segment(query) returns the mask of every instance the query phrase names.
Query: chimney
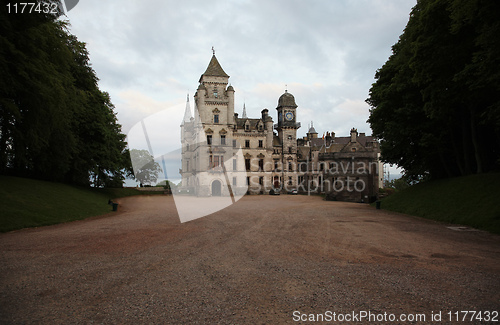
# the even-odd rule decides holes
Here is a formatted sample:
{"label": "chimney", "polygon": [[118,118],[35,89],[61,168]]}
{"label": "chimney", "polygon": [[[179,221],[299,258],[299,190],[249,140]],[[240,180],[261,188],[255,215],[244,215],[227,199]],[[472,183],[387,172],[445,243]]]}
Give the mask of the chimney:
{"label": "chimney", "polygon": [[261,111],[262,117],[263,122],[265,122],[268,115],[268,111],[269,113],[268,109],[264,109]]}
{"label": "chimney", "polygon": [[357,134],[357,129],[353,128],[352,127],[350,134],[351,132],[351,142],[357,142],[357,138],[358,132]]}

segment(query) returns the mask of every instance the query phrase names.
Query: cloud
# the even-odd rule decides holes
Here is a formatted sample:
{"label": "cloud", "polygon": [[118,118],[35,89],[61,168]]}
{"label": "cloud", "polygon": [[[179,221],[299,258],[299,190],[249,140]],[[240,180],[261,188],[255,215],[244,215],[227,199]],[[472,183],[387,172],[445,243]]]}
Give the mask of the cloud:
{"label": "cloud", "polygon": [[305,134],[308,123],[313,120],[318,133],[334,130],[339,135],[348,132],[353,126],[370,134],[368,124],[368,106],[365,102],[376,70],[381,67],[390,55],[391,47],[397,40],[408,20],[409,13],[416,0],[378,0],[336,1],[314,0],[310,1],[292,0],[192,1],[154,0],[141,1],[125,0],[86,0],[79,3],[69,14],[73,32],[82,41],[87,42],[92,64],[100,80],[100,88],[109,92],[125,131],[147,114],[153,114],[162,108],[180,106],[173,116],[182,117],[186,91],[193,95],[198,85],[198,79],[205,70],[212,54],[211,47],[215,46],[217,58],[226,72],[231,76],[230,81],[235,88],[235,108],[240,114],[245,101],[249,116],[259,117],[262,108],[268,108],[274,119],[277,101],[287,85],[299,105],[297,115],[302,124],[299,134]]}
{"label": "cloud", "polygon": [[159,101],[152,98],[141,92],[134,90],[127,90],[119,93],[115,105],[118,118],[122,126],[122,132],[127,133],[130,128],[141,120],[146,118],[154,114],[164,111],[168,111],[170,119],[177,129],[175,131],[176,133],[178,129],[183,117],[185,105],[185,96],[183,100],[171,101]]}

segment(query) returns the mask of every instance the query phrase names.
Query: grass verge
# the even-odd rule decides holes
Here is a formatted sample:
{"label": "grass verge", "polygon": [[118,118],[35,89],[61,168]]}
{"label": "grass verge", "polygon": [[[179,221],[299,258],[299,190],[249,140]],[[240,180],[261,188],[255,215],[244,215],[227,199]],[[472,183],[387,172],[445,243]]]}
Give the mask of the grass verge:
{"label": "grass verge", "polygon": [[489,231],[500,235],[500,206],[498,202],[500,195],[500,173],[489,173],[427,182],[421,183],[389,196],[382,200],[381,207],[385,209],[448,223],[464,225]]}
{"label": "grass verge", "polygon": [[100,189],[93,189],[71,186],[63,184],[29,179],[5,176],[0,176],[0,233],[30,227],[36,227],[84,219],[93,216],[101,215],[111,211],[112,207],[108,203],[108,199],[136,195],[150,194],[154,192],[142,192],[132,188]]}

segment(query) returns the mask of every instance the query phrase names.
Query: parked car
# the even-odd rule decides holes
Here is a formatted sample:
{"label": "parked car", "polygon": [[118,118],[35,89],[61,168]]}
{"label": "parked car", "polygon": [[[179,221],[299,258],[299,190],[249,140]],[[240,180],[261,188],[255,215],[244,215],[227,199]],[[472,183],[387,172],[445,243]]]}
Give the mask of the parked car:
{"label": "parked car", "polygon": [[298,193],[297,189],[293,189],[289,191],[288,190],[288,194],[293,195],[297,195]]}
{"label": "parked car", "polygon": [[272,189],[269,191],[269,195],[280,195],[280,190],[278,189]]}

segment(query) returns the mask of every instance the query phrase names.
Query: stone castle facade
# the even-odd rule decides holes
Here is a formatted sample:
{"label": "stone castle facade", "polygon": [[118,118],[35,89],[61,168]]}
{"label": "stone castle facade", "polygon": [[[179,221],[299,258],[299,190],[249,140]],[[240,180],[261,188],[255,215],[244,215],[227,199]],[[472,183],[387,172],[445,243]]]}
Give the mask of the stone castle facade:
{"label": "stone castle facade", "polygon": [[294,96],[286,90],[279,98],[276,109],[277,123],[273,121],[268,109],[262,109],[260,118],[247,118],[245,106],[241,117],[235,111],[234,102],[235,90],[229,83],[229,77],[222,68],[214,53],[205,72],[200,76],[198,88],[194,96],[194,117],[192,117],[188,98],[185,115],[181,124],[182,160],[180,191],[200,196],[228,196],[248,194],[268,194],[271,190],[285,192],[295,189],[304,193],[326,193],[329,198],[350,201],[367,201],[375,199],[382,184],[382,174],[379,145],[374,138],[352,129],[349,137],[336,137],[332,131],[320,138],[311,123],[306,137],[297,139],[297,131],[302,125],[297,120],[297,106]]}

